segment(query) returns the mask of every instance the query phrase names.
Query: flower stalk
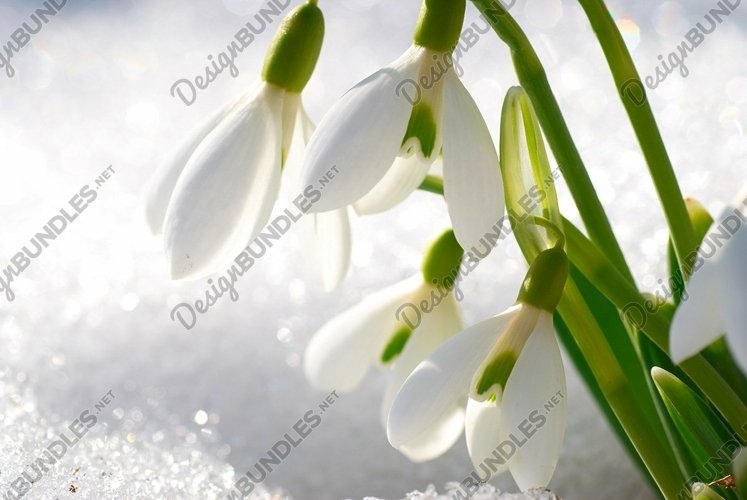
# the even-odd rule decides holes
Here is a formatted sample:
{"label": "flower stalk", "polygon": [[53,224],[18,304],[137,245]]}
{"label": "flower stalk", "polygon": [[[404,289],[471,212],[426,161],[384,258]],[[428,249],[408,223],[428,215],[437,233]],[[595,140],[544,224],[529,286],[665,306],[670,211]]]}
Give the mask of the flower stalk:
{"label": "flower stalk", "polygon": [[642,85],[639,86],[643,94],[641,99],[636,99],[627,87],[632,82],[641,82],[640,78],[622,37],[614,21],[602,0],[578,0],[584,10],[599,41],[613,76],[615,83],[640,145],[656,188],[670,231],[676,255],[684,274],[684,260],[696,247],[695,235],[674,170]]}
{"label": "flower stalk", "polygon": [[605,212],[564,119],[557,101],[547,79],[545,71],[533,47],[520,27],[502,4],[497,0],[472,0],[496,33],[509,47],[516,72],[520,83],[526,91],[534,105],[539,121],[580,214],[592,240],[609,255],[614,265],[626,276],[632,278],[623,254]]}

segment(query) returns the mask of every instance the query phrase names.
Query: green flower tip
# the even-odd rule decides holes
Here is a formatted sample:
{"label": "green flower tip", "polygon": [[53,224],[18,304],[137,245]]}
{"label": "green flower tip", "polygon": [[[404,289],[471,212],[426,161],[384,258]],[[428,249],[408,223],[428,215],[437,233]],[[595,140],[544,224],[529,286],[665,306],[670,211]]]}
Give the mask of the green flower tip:
{"label": "green flower tip", "polygon": [[695,395],[689,387],[684,383],[674,374],[660,367],[654,366],[651,370],[651,376],[661,396],[667,400],[675,403],[678,408],[690,407],[690,411],[695,412],[694,408],[697,408],[698,404],[694,397]]}
{"label": "green flower tip", "polygon": [[320,53],[324,35],[324,20],[323,15],[315,0],[309,0],[309,2],[292,10],[283,21],[273,39],[265,60],[262,76],[265,81],[276,85],[288,91],[300,93],[308,82],[314,70]]}
{"label": "green flower tip", "polygon": [[441,52],[451,52],[456,45],[461,34],[467,0],[423,0],[421,9],[414,33],[414,41],[417,45]]}
{"label": "green flower tip", "polygon": [[403,326],[393,334],[382,352],[380,357],[382,364],[388,364],[400,355],[412,333],[412,331],[408,326]]}
{"label": "green flower tip", "polygon": [[518,359],[519,353],[510,350],[506,350],[500,352],[484,369],[476,385],[475,390],[478,396],[483,396],[494,387],[500,388],[494,392],[502,396],[506,383]]}
{"label": "green flower tip", "polygon": [[657,385],[661,384],[672,383],[678,380],[676,377],[669,372],[659,367],[655,366],[651,368],[651,375],[653,379]]}
{"label": "green flower tip", "polygon": [[552,313],[559,302],[565,285],[569,270],[569,264],[567,256],[562,248],[556,246],[547,250],[542,251],[532,263],[527,273],[518,296],[517,301],[521,303],[533,306]]}
{"label": "green flower tip", "polygon": [[692,198],[685,198],[685,202],[689,217],[694,228],[699,241],[702,241],[714,221],[712,217],[704,206],[696,200]]}
{"label": "green flower tip", "polygon": [[429,284],[442,285],[450,289],[454,286],[454,280],[459,271],[464,251],[457,241],[452,230],[447,230],[433,242],[426,251],[421,268],[424,280]]}

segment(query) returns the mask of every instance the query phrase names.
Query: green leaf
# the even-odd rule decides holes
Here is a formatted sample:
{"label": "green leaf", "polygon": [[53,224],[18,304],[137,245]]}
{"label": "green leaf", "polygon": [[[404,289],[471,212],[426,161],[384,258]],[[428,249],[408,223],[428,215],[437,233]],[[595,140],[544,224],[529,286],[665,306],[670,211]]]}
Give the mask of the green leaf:
{"label": "green leaf", "polygon": [[731,458],[728,449],[728,443],[734,443],[732,447],[736,446],[736,442],[728,429],[700,396],[674,375],[661,368],[656,367],[651,370],[652,377],[668,411],[674,423],[687,446],[697,466],[696,470],[691,470],[688,474],[697,474],[698,478],[706,482],[711,482],[728,474]]}
{"label": "green leaf", "polygon": [[569,329],[559,313],[555,313],[554,318],[554,324],[563,347],[570,357],[579,373],[600,409],[606,418],[614,433],[642,474],[647,480],[653,489],[657,489],[656,485],[629,438],[609,404],[592,372],[590,367]]}
{"label": "green leaf", "polygon": [[[637,404],[647,415],[649,420],[657,426],[661,425],[646,379],[645,373],[634,347],[616,308],[572,265],[570,271],[571,278],[575,281],[601,329],[624,372],[628,384],[638,399]],[[654,481],[604,395],[589,366],[565,322],[556,313],[555,322],[559,336],[566,349],[615,433],[643,474],[649,481],[653,488],[658,489]]]}
{"label": "green leaf", "polygon": [[643,391],[635,389],[637,379],[640,384],[641,366],[634,356],[635,363],[621,363],[619,354],[613,346],[618,339],[628,343],[628,349],[632,348],[630,338],[621,326],[623,333],[616,339],[609,338],[609,322],[621,322],[620,317],[613,311],[611,315],[605,317],[602,309],[585,298],[576,282],[572,271],[558,309],[590,367],[603,394],[655,482],[658,488],[666,498],[675,498],[685,482],[685,477],[678,467],[676,458],[660,421],[650,393],[644,384]]}

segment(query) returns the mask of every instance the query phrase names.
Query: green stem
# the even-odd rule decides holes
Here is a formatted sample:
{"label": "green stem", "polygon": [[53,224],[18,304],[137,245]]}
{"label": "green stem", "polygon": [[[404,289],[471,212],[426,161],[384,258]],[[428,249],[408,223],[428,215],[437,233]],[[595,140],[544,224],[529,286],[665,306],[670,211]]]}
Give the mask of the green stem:
{"label": "green stem", "polygon": [[633,445],[654,479],[665,498],[675,499],[684,481],[663,428],[650,420],[639,405],[609,344],[604,341],[604,335],[574,281],[569,279],[557,310],[568,326],[594,375],[602,392]]}
{"label": "green stem", "polygon": [[[666,354],[669,350],[669,341],[670,321],[657,311],[655,305],[643,298],[639,291],[619,273],[600,250],[577,228],[570,222],[565,220],[564,228],[566,236],[568,254],[571,261],[636,327],[642,331]],[[695,383],[714,405],[743,441],[747,440],[747,407],[733,389],[707,361],[702,355],[699,354],[681,363],[680,367]]]}
{"label": "green stem", "polygon": [[433,175],[427,175],[423,182],[421,184],[418,189],[443,196],[444,192],[443,187],[443,178]]}
{"label": "green stem", "polygon": [[577,0],[584,10],[599,41],[614,78],[615,83],[647,163],[668,223],[676,255],[684,276],[683,262],[690,253],[697,249],[695,235],[676,176],[647,98],[645,90],[626,45],[610,13],[602,0]]}
{"label": "green stem", "polygon": [[549,220],[542,217],[536,216],[531,216],[530,219],[533,224],[540,226],[546,229],[555,236],[555,242],[553,246],[560,248],[564,248],[565,244],[565,238],[561,228],[558,227]]}
{"label": "green stem", "polygon": [[633,279],[616,238],[571,135],[549,83],[544,69],[535,51],[524,33],[502,4],[496,0],[472,0],[473,4],[480,10],[486,20],[502,40],[509,46],[515,68],[519,81],[531,99],[543,130],[592,240],[609,255],[615,266],[628,278]]}

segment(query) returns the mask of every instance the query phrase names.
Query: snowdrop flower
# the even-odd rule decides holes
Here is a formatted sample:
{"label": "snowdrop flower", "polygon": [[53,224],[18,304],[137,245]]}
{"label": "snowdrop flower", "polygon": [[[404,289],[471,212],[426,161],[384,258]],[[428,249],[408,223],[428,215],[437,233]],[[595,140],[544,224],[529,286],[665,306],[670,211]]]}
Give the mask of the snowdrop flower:
{"label": "snowdrop flower", "polygon": [[539,254],[530,267],[515,305],[499,315],[470,327],[450,339],[419,365],[407,379],[396,396],[388,420],[388,437],[391,444],[409,456],[424,460],[436,457],[465,430],[468,450],[479,481],[486,481],[494,474],[509,469],[520,488],[524,490],[547,486],[556,465],[564,433],[566,413],[566,384],[560,352],[553,327],[552,314],[560,299],[568,271],[568,260],[561,248],[554,247]]}
{"label": "snowdrop flower", "polygon": [[434,161],[443,150],[443,172],[445,197],[456,237],[463,248],[471,248],[503,215],[503,189],[496,150],[481,113],[453,69],[452,50],[459,38],[465,10],[465,0],[424,0],[414,37],[414,44],[397,60],[363,80],[344,95],[324,117],[310,142],[304,164],[305,180],[310,183],[334,164],[340,169],[335,181],[327,187],[311,211],[325,211],[352,204],[358,213],[365,214],[386,210],[404,199],[421,184]]}
{"label": "snowdrop flower", "polygon": [[747,336],[744,329],[747,321],[747,227],[747,185],[745,185],[739,195],[710,228],[697,253],[693,253],[688,263],[692,268],[692,275],[686,286],[686,293],[674,316],[670,336],[670,352],[673,360],[678,363],[696,354],[724,334],[731,350],[743,370],[747,373]]}
{"label": "snowdrop flower", "polygon": [[[284,20],[266,57],[261,83],[217,113],[192,135],[161,167],[154,177],[146,196],[146,217],[153,234],[164,233],[164,244],[173,279],[196,278],[210,274],[225,266],[251,242],[268,221],[279,192],[282,168],[295,149],[303,149],[314,128],[302,105],[301,94],[314,69],[321,47],[324,29],[323,17],[314,0],[291,11]],[[349,235],[347,213],[344,209],[335,213],[318,215],[316,224],[322,233],[338,237],[329,241],[335,252],[324,252],[341,256],[342,261],[322,264],[325,287],[336,283],[347,268],[349,253]]]}
{"label": "snowdrop flower", "polygon": [[[328,292],[333,290],[344,278],[349,268],[352,243],[351,228],[348,206],[340,209],[316,213],[310,213],[298,221],[299,238],[304,244],[303,255],[307,263],[307,267],[317,272],[323,289]],[[310,137],[314,130],[314,125],[301,107],[297,129],[293,135],[293,140],[287,160],[284,165],[284,176],[288,178],[285,196],[291,204],[305,187],[302,183],[301,167],[304,153]]]}
{"label": "snowdrop flower", "polygon": [[453,291],[453,276],[457,272],[463,253],[450,230],[435,241],[426,255],[421,272],[411,278],[368,296],[364,300],[323,325],[311,340],[306,350],[304,365],[305,374],[314,387],[325,390],[350,391],[357,386],[371,366],[378,363],[391,368],[391,374],[382,405],[383,424],[398,388],[416,365],[444,341],[463,328],[462,315]]}

